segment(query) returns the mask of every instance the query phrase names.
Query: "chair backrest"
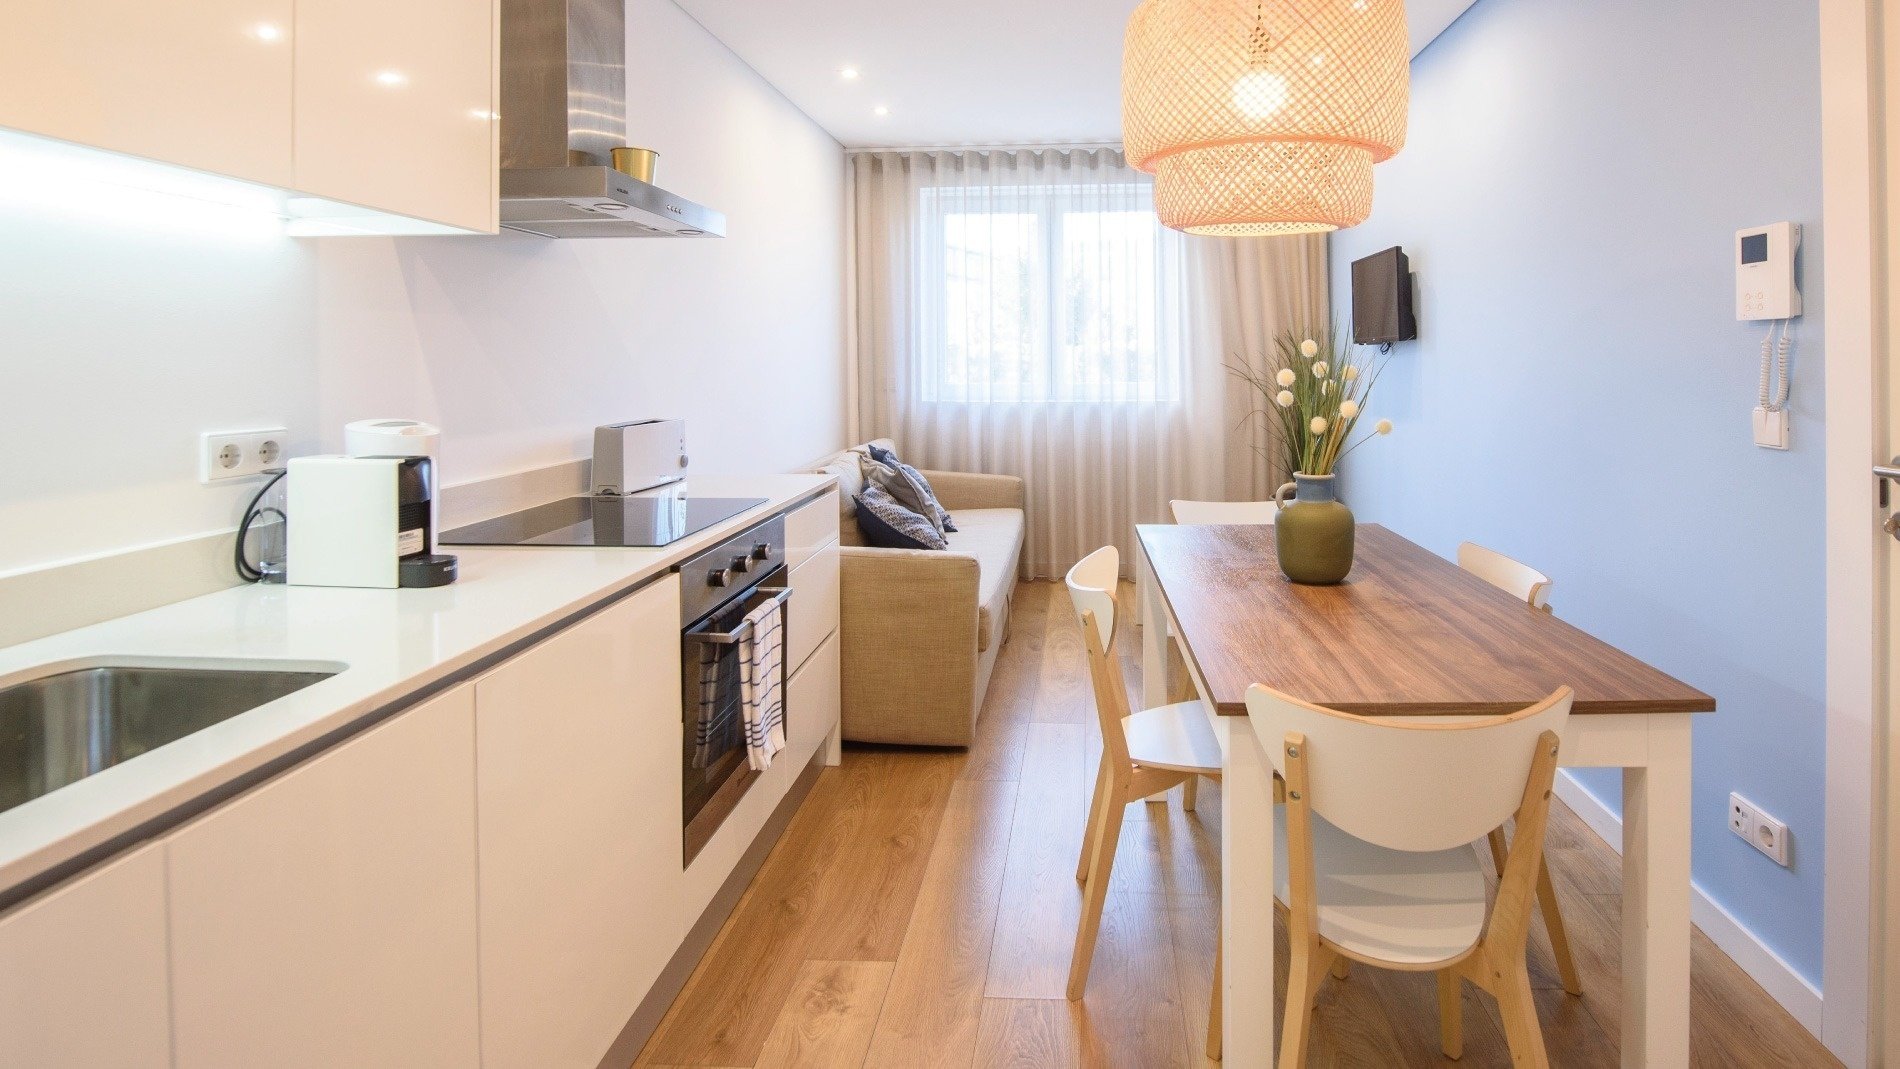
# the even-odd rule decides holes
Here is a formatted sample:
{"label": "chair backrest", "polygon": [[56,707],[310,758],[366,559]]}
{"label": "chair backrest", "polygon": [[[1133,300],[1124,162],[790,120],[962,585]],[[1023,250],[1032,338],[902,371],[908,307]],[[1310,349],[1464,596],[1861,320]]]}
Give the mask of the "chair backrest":
{"label": "chair backrest", "polygon": [[1078,618],[1092,611],[1099,631],[1100,644],[1106,650],[1113,645],[1117,611],[1116,593],[1119,582],[1119,550],[1111,545],[1094,551],[1073,566],[1064,578]]}
{"label": "chair backrest", "polygon": [[1221,525],[1274,524],[1278,509],[1274,501],[1223,502],[1171,500],[1170,507],[1176,525]]}
{"label": "chair backrest", "polygon": [[1117,608],[1116,593],[1119,582],[1119,552],[1112,545],[1093,552],[1071,568],[1064,579],[1082,628],[1106,763],[1117,776],[1126,776],[1131,765],[1122,721],[1129,713],[1126,694],[1118,665],[1109,653],[1114,637]]}
{"label": "chair backrest", "polygon": [[1476,575],[1492,585],[1526,601],[1532,608],[1550,611],[1548,602],[1552,581],[1548,576],[1514,559],[1490,549],[1471,542],[1464,542],[1458,548],[1458,567]]}
{"label": "chair backrest", "polygon": [[1313,706],[1256,683],[1247,693],[1249,715],[1276,771],[1287,774],[1287,735],[1304,736],[1306,772],[1313,811],[1355,837],[1393,849],[1424,853],[1472,843],[1502,825],[1520,807],[1540,736],[1547,731],[1561,734],[1571,708],[1572,692],[1564,687],[1538,703],[1508,716],[1413,724],[1407,717],[1363,717]]}

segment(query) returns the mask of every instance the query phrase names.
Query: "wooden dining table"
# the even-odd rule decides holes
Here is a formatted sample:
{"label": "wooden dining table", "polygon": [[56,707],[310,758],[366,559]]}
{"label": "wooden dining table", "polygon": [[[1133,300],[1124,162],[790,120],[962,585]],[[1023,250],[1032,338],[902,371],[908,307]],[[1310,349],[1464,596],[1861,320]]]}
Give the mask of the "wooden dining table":
{"label": "wooden dining table", "polygon": [[1306,587],[1289,582],[1277,569],[1273,526],[1138,526],[1144,700],[1150,708],[1168,702],[1168,635],[1176,635],[1201,706],[1226,738],[1222,790],[1222,938],[1225,1065],[1238,1069],[1274,1063],[1274,835],[1271,765],[1247,713],[1245,691],[1256,682],[1316,704],[1366,715],[1496,714],[1522,708],[1565,685],[1576,694],[1558,758],[1563,766],[1623,769],[1622,1066],[1666,1069],[1688,1065],[1691,914],[1690,853],[1691,716],[1715,709],[1713,698],[1556,617],[1512,597],[1381,525],[1359,525],[1354,567],[1344,584]]}

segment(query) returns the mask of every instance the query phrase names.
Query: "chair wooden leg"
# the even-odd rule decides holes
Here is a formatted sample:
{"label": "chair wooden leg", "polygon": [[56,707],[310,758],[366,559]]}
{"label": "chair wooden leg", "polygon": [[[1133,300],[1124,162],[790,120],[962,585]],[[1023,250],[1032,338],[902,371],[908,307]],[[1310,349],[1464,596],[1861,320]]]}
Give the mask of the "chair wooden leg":
{"label": "chair wooden leg", "polygon": [[1199,775],[1191,775],[1183,782],[1182,793],[1182,806],[1184,811],[1191,812],[1196,809],[1198,794],[1198,787],[1200,779]]}
{"label": "chair wooden leg", "polygon": [[1572,953],[1556,893],[1547,862],[1540,867],[1537,891],[1540,906],[1557,965],[1563,989],[1570,995],[1580,996],[1582,992],[1580,978]]}
{"label": "chair wooden leg", "polygon": [[1067,988],[1067,998],[1071,1001],[1081,1000],[1085,990],[1108,888],[1111,881],[1113,862],[1125,813],[1127,799],[1116,796],[1111,788],[1105,795],[1095,822],[1093,855],[1090,862]]}
{"label": "chair wooden leg", "polygon": [[1094,848],[1094,835],[1099,819],[1099,812],[1108,794],[1112,792],[1108,757],[1105,753],[1098,767],[1098,773],[1091,799],[1088,818],[1078,860],[1076,879],[1079,884],[1085,882],[1088,876]]}
{"label": "chair wooden leg", "polygon": [[1279,1064],[1280,1069],[1305,1069],[1312,1026],[1312,1017],[1320,979],[1326,972],[1328,963],[1320,960],[1325,951],[1314,941],[1294,944],[1291,953]]}
{"label": "chair wooden leg", "polygon": [[1217,931],[1217,946],[1210,1000],[1210,1008],[1205,1047],[1207,1059],[1218,1061],[1223,1058],[1223,996],[1222,951],[1219,941],[1220,936]]}
{"label": "chair wooden leg", "polygon": [[1496,994],[1514,1069],[1550,1069],[1538,1019],[1527,970],[1520,955],[1499,979]]}
{"label": "chair wooden leg", "polygon": [[[1537,898],[1552,947],[1563,989],[1571,995],[1581,995],[1582,989],[1579,975],[1568,939],[1556,893],[1547,861],[1541,862],[1537,885]],[[1506,845],[1502,829],[1496,829],[1489,834],[1488,841],[1497,871],[1501,874],[1505,865]]]}
{"label": "chair wooden leg", "polygon": [[1441,1038],[1441,1049],[1445,1057],[1455,1060],[1461,1058],[1463,1045],[1462,1024],[1462,981],[1457,972],[1447,968],[1436,973],[1437,980]]}
{"label": "chair wooden leg", "polygon": [[1331,966],[1330,975],[1336,980],[1344,981],[1350,978],[1350,963],[1348,959],[1342,956],[1336,956]]}

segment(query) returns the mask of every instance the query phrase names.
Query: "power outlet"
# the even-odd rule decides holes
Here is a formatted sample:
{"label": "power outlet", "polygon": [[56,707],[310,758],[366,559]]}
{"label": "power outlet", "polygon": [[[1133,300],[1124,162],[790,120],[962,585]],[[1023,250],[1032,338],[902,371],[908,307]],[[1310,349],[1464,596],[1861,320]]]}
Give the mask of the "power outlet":
{"label": "power outlet", "polygon": [[1789,832],[1785,823],[1769,815],[1739,794],[1732,793],[1729,797],[1728,823],[1731,831],[1783,867],[1789,865]]}
{"label": "power outlet", "polygon": [[255,430],[236,432],[209,432],[202,434],[199,461],[201,483],[214,484],[255,476],[269,469],[282,466],[288,433],[287,428],[265,428]]}

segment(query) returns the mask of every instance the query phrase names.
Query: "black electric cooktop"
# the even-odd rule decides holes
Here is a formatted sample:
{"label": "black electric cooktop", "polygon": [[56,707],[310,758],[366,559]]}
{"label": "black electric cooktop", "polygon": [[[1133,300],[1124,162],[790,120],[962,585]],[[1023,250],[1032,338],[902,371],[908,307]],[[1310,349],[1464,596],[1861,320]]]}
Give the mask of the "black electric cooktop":
{"label": "black electric cooktop", "polygon": [[661,493],[657,495],[614,496],[610,495],[572,497],[448,531],[437,539],[441,545],[517,545],[607,547],[662,547],[766,502],[765,498],[710,498]]}

